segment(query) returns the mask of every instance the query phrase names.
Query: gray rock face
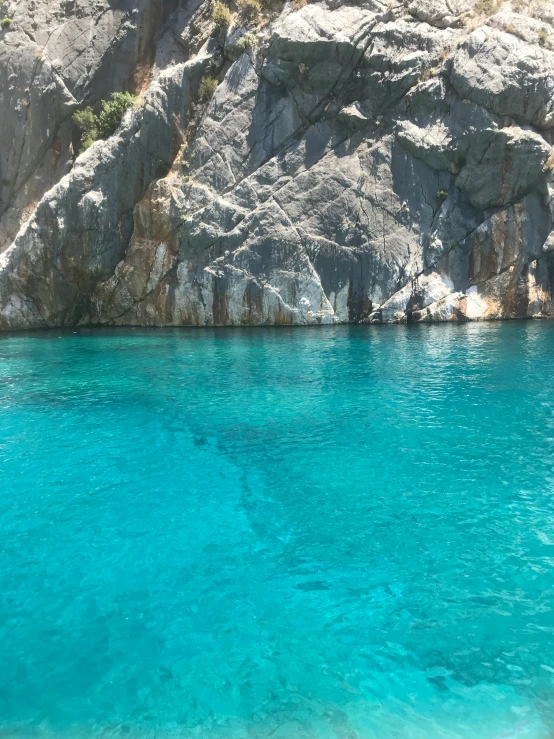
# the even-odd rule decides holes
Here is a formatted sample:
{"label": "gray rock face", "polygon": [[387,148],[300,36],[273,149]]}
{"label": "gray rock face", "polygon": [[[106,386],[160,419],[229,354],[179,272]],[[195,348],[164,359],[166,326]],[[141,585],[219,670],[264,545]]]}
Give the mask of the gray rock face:
{"label": "gray rock face", "polygon": [[[214,29],[208,2],[195,1],[181,7],[90,5],[84,12],[69,3],[28,15],[28,2],[17,5],[13,23],[0,40],[0,105],[6,124],[1,134],[10,143],[0,150],[4,247],[0,257],[0,329],[82,324],[171,325],[308,324],[346,322],[477,320],[553,315],[554,251],[552,188],[554,157],[550,144],[554,120],[554,53],[550,47],[550,17],[523,17],[507,4],[492,18],[479,17],[469,0],[412,0],[403,7],[372,0],[359,5],[319,1],[296,10],[288,3],[258,22],[235,19],[228,30]],[[139,106],[127,113],[117,133],[73,160],[71,114],[81,103],[106,97],[113,89],[145,89]],[[216,76],[220,82],[212,96],[206,96],[206,78]]]}
{"label": "gray rock face", "polygon": [[25,222],[42,196],[71,169],[73,158],[71,114],[81,102],[97,102],[113,91],[139,88],[147,82],[148,70],[152,64],[161,5],[148,0],[123,0],[114,4],[104,0],[82,4],[75,0],[54,0],[46,3],[39,0],[6,0],[1,6],[0,14],[12,21],[0,33],[0,108],[2,115],[0,134],[0,249],[12,240],[21,223]]}

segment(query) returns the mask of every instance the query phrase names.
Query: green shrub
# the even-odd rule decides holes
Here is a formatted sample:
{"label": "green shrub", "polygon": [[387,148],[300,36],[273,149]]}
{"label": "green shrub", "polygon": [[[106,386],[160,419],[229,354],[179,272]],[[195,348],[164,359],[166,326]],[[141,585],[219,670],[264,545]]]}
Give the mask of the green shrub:
{"label": "green shrub", "polygon": [[212,5],[212,19],[219,28],[228,28],[231,24],[233,19],[233,15],[227,6],[218,0],[215,0]]}
{"label": "green shrub", "polygon": [[100,138],[107,138],[113,134],[117,129],[126,110],[135,103],[136,97],[127,92],[117,92],[111,94],[109,100],[102,101],[101,106],[101,110],[97,118],[97,122],[98,134]]}
{"label": "green shrub", "polygon": [[210,100],[218,86],[218,81],[216,77],[211,76],[207,75],[200,81],[198,93],[198,99],[200,103],[205,103]]}
{"label": "green shrub", "polygon": [[440,201],[444,201],[448,196],[448,192],[444,190],[439,190],[437,193],[437,197]]}
{"label": "green shrub", "polygon": [[240,39],[237,45],[241,52],[254,52],[257,48],[259,44],[258,38],[255,34],[251,32],[246,32]]}
{"label": "green shrub", "polygon": [[90,106],[73,113],[73,120],[84,134],[89,135],[96,127],[96,117]]}
{"label": "green shrub", "polygon": [[75,112],[72,116],[73,120],[80,130],[81,137],[80,138],[81,150],[87,149],[94,141],[98,139],[97,119],[91,107],[87,107],[83,109]]}
{"label": "green shrub", "polygon": [[80,130],[80,145],[81,151],[85,150],[97,140],[107,138],[113,134],[118,127],[125,112],[137,99],[129,93],[112,93],[109,100],[102,101],[100,114],[96,115],[90,106],[78,111],[73,114],[73,120]]}
{"label": "green shrub", "polygon": [[1,26],[4,28],[6,28],[10,26],[12,22],[12,19],[5,17],[7,18],[3,18],[1,22]]}

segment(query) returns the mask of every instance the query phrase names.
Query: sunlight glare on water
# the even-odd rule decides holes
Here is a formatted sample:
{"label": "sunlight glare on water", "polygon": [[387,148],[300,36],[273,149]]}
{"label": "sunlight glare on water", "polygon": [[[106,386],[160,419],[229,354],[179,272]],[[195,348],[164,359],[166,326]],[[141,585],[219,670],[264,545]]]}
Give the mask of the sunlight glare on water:
{"label": "sunlight glare on water", "polygon": [[0,737],[161,737],[345,739],[490,739],[554,737],[554,323],[521,323],[300,329],[60,331],[0,337]]}

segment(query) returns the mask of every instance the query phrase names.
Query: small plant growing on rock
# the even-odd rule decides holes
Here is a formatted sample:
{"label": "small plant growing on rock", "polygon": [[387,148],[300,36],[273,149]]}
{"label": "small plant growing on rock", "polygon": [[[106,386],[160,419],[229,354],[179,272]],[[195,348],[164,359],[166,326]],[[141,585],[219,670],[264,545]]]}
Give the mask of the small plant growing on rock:
{"label": "small plant growing on rock", "polygon": [[241,52],[252,53],[258,48],[259,44],[258,38],[255,34],[251,32],[246,32],[240,39],[237,45]]}
{"label": "small plant growing on rock", "polygon": [[218,27],[225,29],[229,27],[233,20],[233,16],[229,8],[224,3],[219,0],[215,0],[212,5],[212,12],[211,10],[212,19]]}
{"label": "small plant growing on rock", "polygon": [[297,10],[298,10],[305,6],[306,4],[306,0],[292,0],[293,7]]}
{"label": "small plant growing on rock", "polygon": [[218,79],[215,77],[209,75],[205,75],[201,80],[199,85],[198,94],[198,100],[201,104],[205,103],[210,100],[218,86]]}
{"label": "small plant growing on rock", "polygon": [[90,106],[78,111],[73,114],[73,120],[80,130],[81,136],[81,151],[89,148],[96,140],[108,138],[116,131],[126,110],[135,103],[136,98],[129,93],[112,93],[109,99],[102,101],[100,114],[96,115]]}
{"label": "small plant growing on rock", "polygon": [[12,19],[7,17],[2,19],[1,24],[2,28],[9,28],[12,23]]}
{"label": "small plant growing on rock", "polygon": [[253,23],[258,20],[261,9],[261,5],[259,0],[237,0],[237,4],[240,17],[243,21]]}
{"label": "small plant growing on rock", "polygon": [[97,118],[91,107],[87,107],[75,112],[72,117],[74,122],[78,127],[81,133],[80,144],[83,151],[88,148],[98,139]]}
{"label": "small plant growing on rock", "polygon": [[132,106],[136,101],[136,97],[127,92],[117,92],[111,94],[110,99],[101,102],[101,110],[97,118],[98,133],[100,138],[107,138],[113,134],[117,129],[126,110]]}
{"label": "small plant growing on rock", "polygon": [[437,197],[442,203],[448,196],[448,192],[444,190],[439,190],[437,193]]}
{"label": "small plant growing on rock", "polygon": [[549,34],[544,28],[539,30],[537,35],[538,37],[538,41],[541,46],[544,46],[548,39]]}

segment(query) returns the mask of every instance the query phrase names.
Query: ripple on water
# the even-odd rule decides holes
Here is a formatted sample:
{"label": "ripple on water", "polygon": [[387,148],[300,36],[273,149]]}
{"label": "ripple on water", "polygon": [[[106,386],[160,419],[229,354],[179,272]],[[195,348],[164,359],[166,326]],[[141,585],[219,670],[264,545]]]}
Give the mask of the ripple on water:
{"label": "ripple on water", "polygon": [[554,394],[551,383],[554,325],[546,322],[454,326],[253,330],[127,330],[4,336],[0,341],[0,737],[208,737],[451,738],[550,737],[554,726],[554,521],[553,492]]}

